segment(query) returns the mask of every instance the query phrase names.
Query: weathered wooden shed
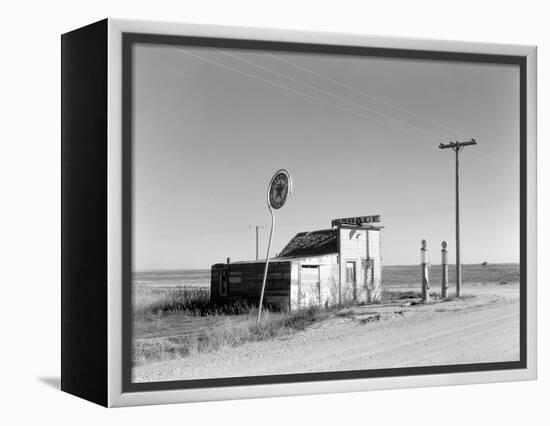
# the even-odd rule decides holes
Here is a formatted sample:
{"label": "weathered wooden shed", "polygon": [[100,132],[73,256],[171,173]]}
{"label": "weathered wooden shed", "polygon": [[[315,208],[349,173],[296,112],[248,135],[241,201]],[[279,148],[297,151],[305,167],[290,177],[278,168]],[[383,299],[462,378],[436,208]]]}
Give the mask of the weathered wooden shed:
{"label": "weathered wooden shed", "polygon": [[[367,303],[376,301],[380,298],[381,284],[381,245],[380,232],[382,227],[363,222],[353,223],[342,223],[333,221],[332,229],[298,233],[284,248],[278,256],[270,260],[263,303],[276,307],[293,310],[311,306],[325,307],[352,302]],[[211,270],[211,300],[220,303],[242,300],[254,304],[259,303],[265,260],[214,264]]]}

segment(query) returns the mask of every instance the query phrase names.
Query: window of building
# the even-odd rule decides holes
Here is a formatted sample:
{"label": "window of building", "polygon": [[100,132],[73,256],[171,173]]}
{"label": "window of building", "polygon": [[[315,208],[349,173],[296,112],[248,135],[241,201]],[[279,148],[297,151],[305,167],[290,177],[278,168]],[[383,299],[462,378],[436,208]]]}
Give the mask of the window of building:
{"label": "window of building", "polygon": [[356,269],[355,262],[346,262],[346,282],[349,284],[355,284],[356,282]]}

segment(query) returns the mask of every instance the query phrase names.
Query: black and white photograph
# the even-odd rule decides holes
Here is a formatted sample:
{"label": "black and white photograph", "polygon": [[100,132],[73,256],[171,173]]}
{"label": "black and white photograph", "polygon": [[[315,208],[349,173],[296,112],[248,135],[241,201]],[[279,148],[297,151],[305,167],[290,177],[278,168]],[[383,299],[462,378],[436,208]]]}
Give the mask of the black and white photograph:
{"label": "black and white photograph", "polygon": [[331,49],[296,49],[257,44],[163,42],[161,38],[150,42],[137,41],[130,44],[131,70],[126,95],[130,102],[125,138],[129,199],[130,272],[125,279],[130,378],[132,385],[217,379],[259,378],[259,383],[303,376],[311,380],[352,372],[368,377],[429,372],[477,371],[516,368],[526,363],[522,330],[522,294],[521,149],[521,65],[491,58],[471,60]]}
{"label": "black and white photograph", "polygon": [[549,154],[545,70],[550,69],[550,32],[542,3],[463,0],[459,5],[431,0],[381,2],[304,0],[252,1],[113,1],[43,3],[32,1],[5,4],[3,85],[2,242],[2,340],[3,424],[159,425],[177,422],[196,425],[246,426],[384,424],[439,426],[545,424],[550,380],[547,287],[549,168],[544,165]]}

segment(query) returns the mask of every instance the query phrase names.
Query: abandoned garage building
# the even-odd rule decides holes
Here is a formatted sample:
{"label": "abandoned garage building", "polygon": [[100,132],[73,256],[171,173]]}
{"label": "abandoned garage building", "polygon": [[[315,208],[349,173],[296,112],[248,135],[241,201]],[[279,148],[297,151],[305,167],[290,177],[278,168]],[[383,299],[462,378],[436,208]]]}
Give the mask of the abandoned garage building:
{"label": "abandoned garage building", "polygon": [[[293,310],[313,306],[327,307],[351,302],[364,303],[371,303],[379,300],[381,288],[381,243],[380,232],[383,227],[373,224],[380,221],[380,216],[364,216],[360,217],[333,220],[331,229],[298,233],[275,258],[270,259],[264,297],[264,305]],[[256,305],[259,301],[265,264],[265,260],[214,264],[211,269],[211,301],[218,303],[228,303],[240,300]]]}

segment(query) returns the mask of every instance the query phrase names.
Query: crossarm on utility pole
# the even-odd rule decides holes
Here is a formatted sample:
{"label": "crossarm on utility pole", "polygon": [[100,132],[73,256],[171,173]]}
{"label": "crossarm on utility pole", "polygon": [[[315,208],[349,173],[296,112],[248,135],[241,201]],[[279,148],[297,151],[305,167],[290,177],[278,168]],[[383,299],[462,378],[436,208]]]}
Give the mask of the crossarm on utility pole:
{"label": "crossarm on utility pole", "polygon": [[447,144],[440,143],[438,147],[441,149],[455,148],[454,149],[466,146],[474,145],[478,145],[475,139],[471,139],[470,141],[458,142],[451,142]]}

